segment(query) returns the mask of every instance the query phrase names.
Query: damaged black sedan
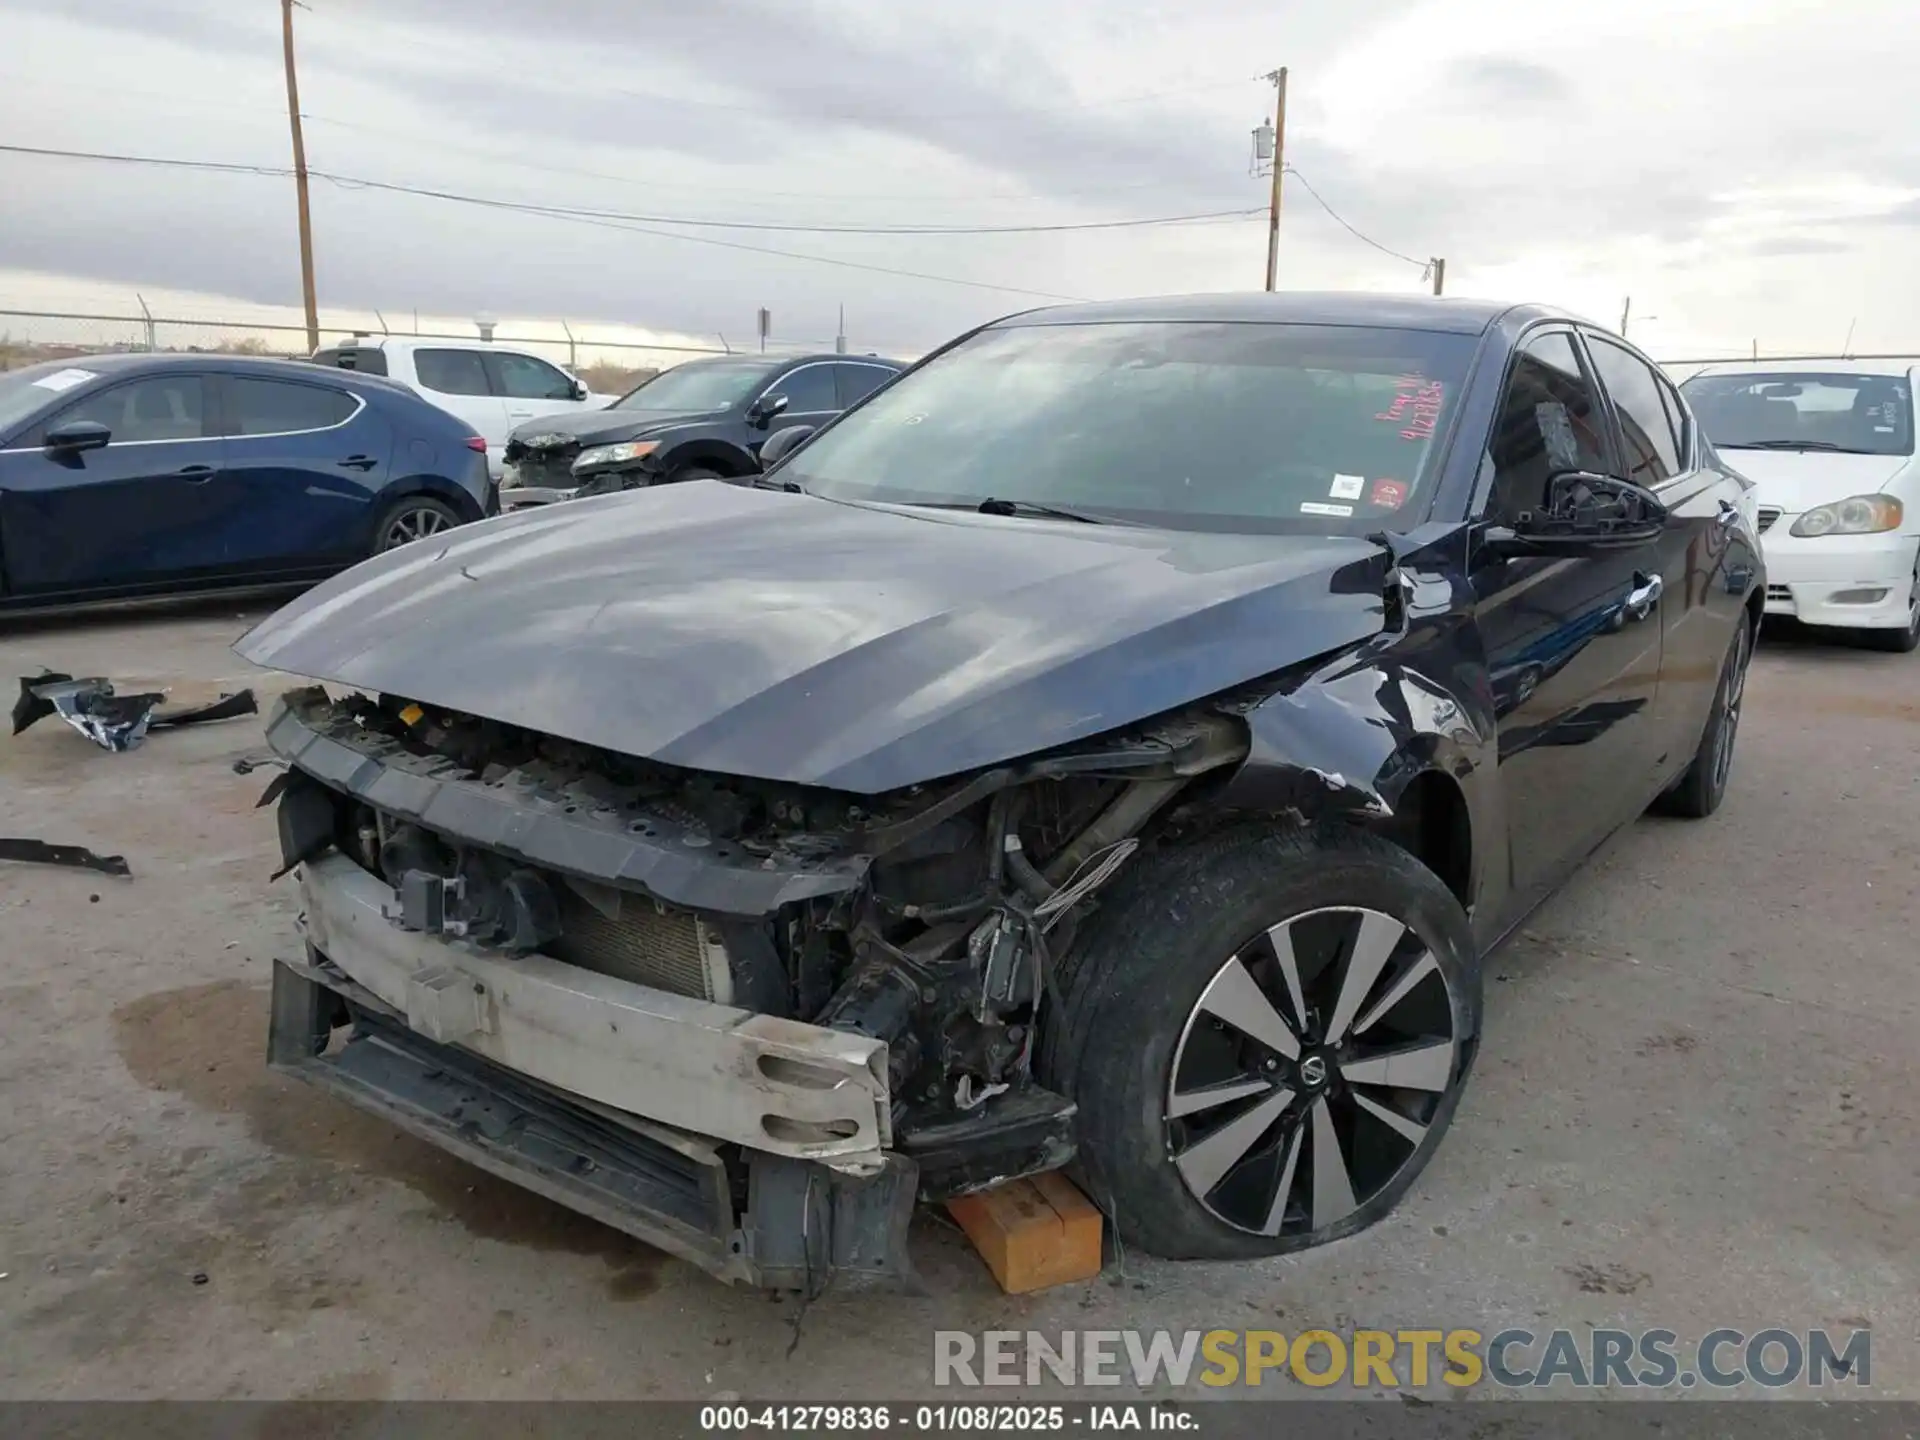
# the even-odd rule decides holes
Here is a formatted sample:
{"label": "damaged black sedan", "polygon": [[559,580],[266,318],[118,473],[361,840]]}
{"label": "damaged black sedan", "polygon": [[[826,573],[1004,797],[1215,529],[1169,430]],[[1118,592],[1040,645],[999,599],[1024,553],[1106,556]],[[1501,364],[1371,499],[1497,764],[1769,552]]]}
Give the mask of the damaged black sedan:
{"label": "damaged black sedan", "polygon": [[243,657],[343,688],[294,691],[270,719],[284,865],[300,870],[306,959],[275,969],[272,1060],[480,1164],[739,1281],[814,1288],[836,1274],[906,1280],[910,1206],[1070,1163],[1127,1242],[1169,1257],[1257,1257],[1341,1238],[1385,1216],[1427,1163],[1458,1106],[1480,1037],[1481,958],[1610,834],[1649,807],[1705,817],[1725,794],[1764,579],[1749,499],[1660,372],[1617,337],[1543,308],[1374,297],[1262,295],[1079,306],[1023,314],[967,334],[813,436],[749,488],[709,480],[509,516],[384,555],[314,590],[241,640]]}

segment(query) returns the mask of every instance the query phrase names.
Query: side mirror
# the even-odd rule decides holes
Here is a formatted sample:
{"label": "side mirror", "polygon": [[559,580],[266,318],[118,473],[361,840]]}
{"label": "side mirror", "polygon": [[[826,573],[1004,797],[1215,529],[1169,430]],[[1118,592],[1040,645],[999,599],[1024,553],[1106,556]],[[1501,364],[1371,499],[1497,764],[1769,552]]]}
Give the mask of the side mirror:
{"label": "side mirror", "polygon": [[576,379],[571,384],[571,398],[576,401],[584,401],[588,399],[591,393],[589,387],[583,382]]}
{"label": "side mirror", "polygon": [[1666,506],[1647,489],[1631,482],[1590,472],[1568,470],[1550,478],[1545,509],[1520,513],[1511,527],[1495,527],[1488,532],[1487,543],[1499,554],[1576,554],[1646,545],[1660,536],[1669,515]]}
{"label": "side mirror", "polygon": [[47,449],[73,453],[102,448],[109,444],[111,433],[107,426],[94,421],[76,420],[59,425],[47,432],[44,443]]}
{"label": "side mirror", "polygon": [[818,428],[810,425],[796,425],[782,430],[770,438],[761,449],[760,462],[763,470],[769,469],[801,447]]}
{"label": "side mirror", "polygon": [[773,419],[787,410],[790,404],[790,398],[784,394],[774,393],[762,397],[750,407],[747,417],[750,423],[763,428]]}

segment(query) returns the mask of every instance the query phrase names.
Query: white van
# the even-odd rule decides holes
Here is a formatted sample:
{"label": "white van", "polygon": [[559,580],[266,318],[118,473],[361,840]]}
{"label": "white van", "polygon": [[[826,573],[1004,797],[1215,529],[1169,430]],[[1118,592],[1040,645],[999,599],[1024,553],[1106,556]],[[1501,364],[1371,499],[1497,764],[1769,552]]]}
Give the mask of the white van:
{"label": "white van", "polygon": [[1703,368],[1680,387],[1703,429],[1730,464],[1754,483],[1767,572],[1766,611],[1815,625],[1852,628],[1880,648],[1906,652],[1920,646],[1920,459],[1916,455],[1913,397],[1920,384],[1920,366],[1905,362],[1817,361],[1717,363]]}
{"label": "white van", "polygon": [[526,352],[485,342],[356,335],[348,344],[320,349],[311,358],[321,364],[387,377],[403,383],[425,399],[465,421],[487,442],[488,467],[496,480],[500,479],[508,434],[516,425],[540,416],[605,408],[616,396],[598,394],[564,368]]}

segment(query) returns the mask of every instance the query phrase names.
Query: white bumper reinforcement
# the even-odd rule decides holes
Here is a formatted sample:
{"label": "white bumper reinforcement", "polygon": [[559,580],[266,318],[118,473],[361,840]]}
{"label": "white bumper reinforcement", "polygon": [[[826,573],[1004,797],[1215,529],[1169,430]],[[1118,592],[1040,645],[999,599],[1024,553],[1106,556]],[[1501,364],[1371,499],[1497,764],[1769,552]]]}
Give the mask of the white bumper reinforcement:
{"label": "white bumper reinforcement", "polygon": [[696,1134],[857,1173],[878,1170],[891,1140],[886,1044],[869,1038],[663,992],[535,954],[511,957],[397,927],[383,912],[396,899],[390,886],[336,853],[302,866],[305,938],[340,970],[406,1017],[409,1026],[432,1040],[454,1045],[564,1091]]}

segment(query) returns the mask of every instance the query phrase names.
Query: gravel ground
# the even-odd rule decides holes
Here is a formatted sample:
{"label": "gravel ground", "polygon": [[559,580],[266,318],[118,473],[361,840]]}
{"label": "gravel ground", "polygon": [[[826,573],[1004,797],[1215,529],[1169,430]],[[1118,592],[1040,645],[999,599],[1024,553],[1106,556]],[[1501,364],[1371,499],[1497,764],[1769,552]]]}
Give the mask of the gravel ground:
{"label": "gravel ground", "polygon": [[[929,1296],[833,1294],[811,1306],[725,1289],[691,1268],[472,1169],[263,1069],[267,961],[290,952],[293,889],[266,883],[276,855],[269,812],[252,809],[267,776],[237,777],[231,762],[261,745],[252,719],[156,736],[134,754],[106,755],[52,719],[0,746],[0,832],[89,845],[130,859],[132,880],[19,865],[0,873],[0,1397],[533,1398],[867,1397],[931,1394],[934,1329],[1215,1328],[1661,1326],[1695,1338],[1716,1327],[1872,1326],[1874,1395],[1920,1398],[1920,1012],[1912,982],[1920,907],[1913,882],[1920,781],[1920,657],[1891,657],[1791,636],[1764,642],[1755,663],[1730,799],[1706,824],[1644,820],[1621,837],[1489,964],[1487,1046],[1454,1130],[1407,1205],[1366,1236],[1288,1260],[1214,1267],[1117,1256],[1098,1282],[1007,1299],[949,1225],[925,1216],[915,1238]],[[249,677],[226,647],[247,621],[230,606],[191,613],[0,627],[0,681],[45,665],[206,698]]]}

